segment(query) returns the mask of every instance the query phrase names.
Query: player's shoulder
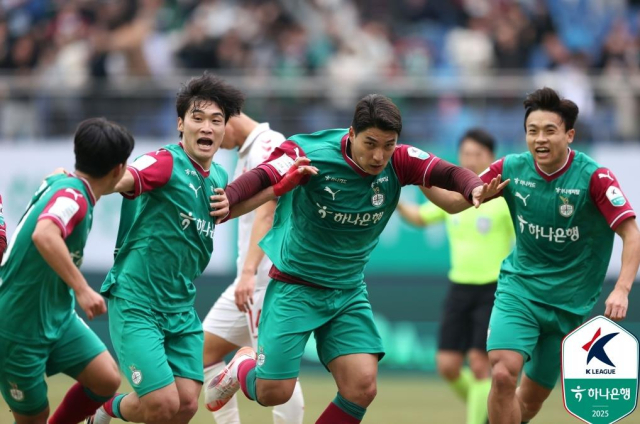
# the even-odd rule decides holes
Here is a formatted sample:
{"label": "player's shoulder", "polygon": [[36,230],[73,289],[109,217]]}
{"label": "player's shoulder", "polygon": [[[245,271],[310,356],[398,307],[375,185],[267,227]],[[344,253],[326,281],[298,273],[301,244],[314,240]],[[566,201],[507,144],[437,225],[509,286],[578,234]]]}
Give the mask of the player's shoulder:
{"label": "player's shoulder", "polygon": [[592,158],[587,154],[580,151],[574,150],[574,155],[572,167],[574,167],[590,175],[594,173],[597,170],[603,168],[596,160]]}
{"label": "player's shoulder", "polygon": [[516,166],[524,164],[533,164],[533,157],[529,151],[524,151],[526,152],[506,154],[503,158],[503,162],[504,166]]}
{"label": "player's shoulder", "polygon": [[423,160],[430,159],[428,158],[433,157],[433,155],[421,149],[411,145],[405,144],[398,144],[395,149],[393,153],[392,158],[404,157],[408,157]]}
{"label": "player's shoulder", "polygon": [[287,139],[300,146],[307,155],[314,152],[330,149],[331,150],[335,149],[339,150],[341,145],[342,139],[347,135],[349,130],[344,128],[339,128],[337,129],[329,129],[316,132],[309,134],[297,134],[290,137]]}

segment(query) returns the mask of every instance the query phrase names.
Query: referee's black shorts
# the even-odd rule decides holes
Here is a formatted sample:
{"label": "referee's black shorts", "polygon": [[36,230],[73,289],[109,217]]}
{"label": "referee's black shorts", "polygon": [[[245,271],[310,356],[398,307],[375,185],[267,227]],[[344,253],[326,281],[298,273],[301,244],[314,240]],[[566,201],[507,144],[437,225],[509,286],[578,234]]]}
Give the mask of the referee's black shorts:
{"label": "referee's black shorts", "polygon": [[464,353],[471,349],[486,350],[487,332],[495,295],[497,282],[479,285],[451,283],[446,297],[439,331],[438,350],[445,350],[458,351]]}

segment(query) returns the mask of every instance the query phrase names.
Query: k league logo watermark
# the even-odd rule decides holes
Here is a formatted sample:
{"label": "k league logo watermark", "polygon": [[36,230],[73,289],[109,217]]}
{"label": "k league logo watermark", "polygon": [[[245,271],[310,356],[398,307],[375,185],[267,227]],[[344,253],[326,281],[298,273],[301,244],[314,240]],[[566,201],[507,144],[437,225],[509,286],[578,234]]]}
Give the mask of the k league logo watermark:
{"label": "k league logo watermark", "polygon": [[619,325],[603,316],[597,316],[567,335],[562,344],[562,384],[564,404],[568,412],[586,423],[597,424],[611,424],[619,421],[633,412],[637,404],[638,386],[639,344],[635,336]]}

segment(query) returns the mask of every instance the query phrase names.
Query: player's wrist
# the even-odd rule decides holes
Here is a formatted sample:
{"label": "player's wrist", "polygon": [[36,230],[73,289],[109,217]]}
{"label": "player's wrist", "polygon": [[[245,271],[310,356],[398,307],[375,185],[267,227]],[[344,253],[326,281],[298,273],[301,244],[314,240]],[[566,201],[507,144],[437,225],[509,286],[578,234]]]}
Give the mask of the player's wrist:
{"label": "player's wrist", "polygon": [[629,294],[631,289],[631,285],[625,283],[619,282],[614,286],[615,291],[616,290],[618,290],[622,292],[626,295],[628,295]]}
{"label": "player's wrist", "polygon": [[243,268],[241,272],[244,275],[248,275],[252,276],[256,274],[257,273],[257,269],[255,268]]}

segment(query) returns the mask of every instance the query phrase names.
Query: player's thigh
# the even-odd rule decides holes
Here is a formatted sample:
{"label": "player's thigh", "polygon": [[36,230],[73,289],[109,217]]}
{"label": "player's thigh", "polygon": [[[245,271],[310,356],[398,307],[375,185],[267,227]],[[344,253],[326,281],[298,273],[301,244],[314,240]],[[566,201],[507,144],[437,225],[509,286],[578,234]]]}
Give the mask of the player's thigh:
{"label": "player's thigh", "polygon": [[487,334],[494,302],[496,287],[496,283],[475,286],[475,303],[471,315],[471,324],[470,329],[471,333],[469,349],[473,349],[482,351],[486,351]]}
{"label": "player's thigh", "polygon": [[375,354],[379,360],[384,356],[384,347],[374,319],[365,284],[355,289],[337,291],[336,298],[333,303],[340,306],[334,310],[332,318],[325,324],[316,330],[314,334],[316,339],[318,355],[322,363],[327,367],[330,362],[341,356],[355,354]]}
{"label": "player's thigh", "polygon": [[50,411],[49,407],[47,407],[42,411],[35,415],[26,415],[18,413],[13,409],[12,412],[16,424],[46,424]]}
{"label": "player's thigh", "polygon": [[500,350],[506,350],[519,352],[526,362],[531,357],[541,331],[534,305],[529,301],[513,295],[509,293],[499,292],[496,297],[492,311],[489,325],[487,343],[487,351]]}
{"label": "player's thigh", "polygon": [[[174,383],[174,377],[165,352],[165,337],[161,326],[162,316],[149,308],[130,301],[112,296],[109,300],[109,327],[112,341],[118,360],[120,369],[140,398],[144,396]],[[202,358],[202,344],[200,350],[200,358]],[[200,365],[202,370],[202,361]]]}
{"label": "player's thigh", "polygon": [[553,389],[542,385],[531,379],[525,370],[522,376],[518,389],[517,389],[520,400],[526,405],[532,404],[535,405],[541,405],[549,396]]}
{"label": "player's thigh", "polygon": [[48,408],[47,393],[47,387],[44,377],[49,349],[48,345],[38,346],[24,345],[0,337],[0,391],[4,399],[13,412],[28,417],[38,416]]}
{"label": "player's thigh", "polygon": [[474,301],[473,297],[466,291],[464,285],[450,282],[448,291],[443,306],[438,335],[438,349],[445,351],[455,351],[463,353],[468,349],[471,338],[471,314]]}
{"label": "player's thigh", "polygon": [[203,363],[206,367],[220,362],[224,360],[225,356],[232,352],[238,348],[241,347],[222,338],[214,334],[208,332],[204,332],[204,342]]}
{"label": "player's thigh", "polygon": [[531,360],[525,365],[524,369],[527,376],[536,383],[545,388],[550,390],[554,388],[560,374],[561,350],[562,341],[566,335],[583,323],[583,317],[559,310],[555,308],[540,305],[539,315],[546,320],[546,324],[532,355]]}
{"label": "player's thigh", "polygon": [[221,295],[216,301],[206,316],[202,324],[202,327],[206,333],[213,334],[237,346],[248,346],[252,344],[247,323],[246,314],[238,310],[235,301],[234,293],[235,293],[236,284],[234,281]]}
{"label": "player's thigh", "polygon": [[325,323],[330,317],[327,311],[326,303],[334,291],[327,289],[323,289],[281,282],[273,279],[269,284],[265,296],[263,310],[260,319],[260,330],[258,338],[256,376],[261,379],[277,380],[294,379],[299,375],[301,359],[311,332]]}
{"label": "player's thigh", "polygon": [[[75,379],[79,376],[96,357],[107,351],[106,347],[100,339],[76,313],[65,332],[61,336],[53,345],[46,367],[47,375],[51,376],[61,372],[66,374]],[[115,362],[112,360],[114,367]]]}
{"label": "player's thigh", "polygon": [[174,314],[163,314],[164,319],[162,325],[165,336],[165,351],[167,360],[174,376],[196,381],[202,383],[204,379],[203,368],[203,358],[204,336],[202,329],[202,325],[194,308],[190,309],[192,310]]}

